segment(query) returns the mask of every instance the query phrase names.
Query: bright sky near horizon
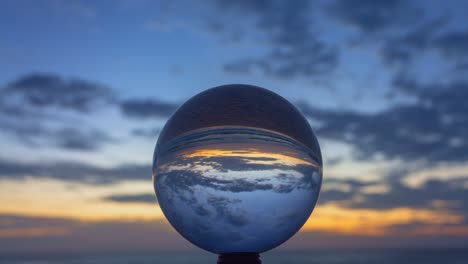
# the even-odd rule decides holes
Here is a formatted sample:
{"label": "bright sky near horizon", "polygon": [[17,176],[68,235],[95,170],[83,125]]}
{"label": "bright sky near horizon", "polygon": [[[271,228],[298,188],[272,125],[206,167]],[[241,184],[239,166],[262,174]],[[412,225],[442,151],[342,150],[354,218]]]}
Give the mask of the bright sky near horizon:
{"label": "bright sky near horizon", "polygon": [[468,113],[468,25],[466,1],[375,1],[369,0],[299,1],[182,1],[120,1],[2,0],[0,7],[0,254],[14,252],[127,251],[192,249],[167,223],[154,197],[150,166],[158,134],[167,119],[179,105],[198,92],[221,84],[246,83],[270,89],[294,103],[306,116],[318,137],[324,159],[324,182],[317,207],[299,234],[281,248],[304,249],[342,247],[465,247],[468,242]]}

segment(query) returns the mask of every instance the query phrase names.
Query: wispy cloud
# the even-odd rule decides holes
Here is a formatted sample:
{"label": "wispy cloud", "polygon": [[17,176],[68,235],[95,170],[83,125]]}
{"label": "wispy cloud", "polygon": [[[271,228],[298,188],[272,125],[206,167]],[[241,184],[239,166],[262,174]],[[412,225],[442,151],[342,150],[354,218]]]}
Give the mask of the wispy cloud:
{"label": "wispy cloud", "polygon": [[120,203],[145,203],[156,204],[157,200],[156,196],[153,194],[149,194],[143,193],[145,194],[116,194],[104,197],[103,200],[108,201],[110,201]]}
{"label": "wispy cloud", "polygon": [[[259,36],[264,36],[264,43],[267,48],[264,55],[242,58],[225,64],[223,69],[229,72],[248,73],[258,70],[266,75],[278,78],[287,79],[301,77],[310,78],[329,73],[335,69],[338,64],[339,58],[338,49],[320,39],[315,31],[313,17],[314,8],[310,1],[294,1],[217,1],[218,12],[231,14],[235,20],[242,21],[252,19],[254,27],[247,26],[245,31],[249,32],[249,29],[257,30]],[[231,22],[216,21],[223,26],[216,27],[221,34],[228,34],[239,29],[230,26]]]}
{"label": "wispy cloud", "polygon": [[454,161],[462,162],[468,160],[466,149],[468,142],[463,138],[468,132],[468,120],[465,114],[467,110],[465,102],[468,98],[468,83],[461,81],[455,81],[447,83],[433,83],[425,84],[405,75],[399,75],[393,80],[394,90],[398,93],[403,93],[413,98],[412,102],[398,104],[376,113],[362,113],[349,110],[338,111],[334,110],[329,111],[313,108],[305,103],[298,104],[305,115],[323,123],[317,130],[320,136],[349,143],[357,150],[356,157],[367,159],[372,159],[377,155],[383,155],[386,159],[423,160],[431,162]]}
{"label": "wispy cloud", "polygon": [[44,178],[52,178],[66,181],[91,183],[100,184],[111,183],[124,180],[131,180],[150,179],[152,171],[150,165],[124,165],[112,168],[105,168],[83,163],[73,162],[30,163],[8,160],[0,160],[0,178],[19,179],[23,179],[27,177]]}
{"label": "wispy cloud", "polygon": [[124,100],[120,105],[121,110],[124,115],[131,118],[147,119],[148,118],[167,118],[178,108],[178,104],[171,103],[162,101],[155,99],[131,99],[127,100]]}
{"label": "wispy cloud", "polygon": [[353,1],[339,0],[328,6],[328,12],[339,21],[353,26],[361,32],[368,34],[377,34],[394,27],[403,26],[403,24],[411,19],[414,19],[415,14],[422,15],[421,10],[416,9],[409,1],[395,0],[379,0],[375,1],[371,0],[363,0]]}
{"label": "wispy cloud", "polygon": [[86,115],[108,106],[115,104],[115,94],[112,89],[103,85],[78,79],[64,79],[54,74],[39,74],[35,73],[21,77],[6,85],[0,92],[0,126],[3,132],[30,146],[53,145],[62,149],[88,151],[95,150],[104,144],[114,141],[111,136],[96,128],[78,123],[86,121],[77,121],[77,117],[73,114]]}
{"label": "wispy cloud", "polygon": [[[107,132],[104,128],[89,124],[90,115],[111,109],[120,109],[123,118],[139,119],[162,118],[168,118],[178,105],[156,99],[121,99],[115,89],[99,83],[76,78],[66,79],[56,74],[46,73],[33,73],[19,78],[5,85],[0,91],[0,124],[1,132],[31,147],[53,146],[64,150],[85,151],[95,151],[108,144],[119,143],[119,139]],[[141,137],[142,133],[134,133]]]}
{"label": "wispy cloud", "polygon": [[1,92],[2,100],[3,104],[7,104],[7,102],[14,102],[12,107],[14,106],[23,108],[27,105],[36,108],[48,108],[57,107],[61,109],[88,113],[94,110],[100,105],[113,102],[115,95],[111,89],[103,85],[78,79],[72,79],[66,80],[54,74],[34,73],[22,77],[8,84]]}

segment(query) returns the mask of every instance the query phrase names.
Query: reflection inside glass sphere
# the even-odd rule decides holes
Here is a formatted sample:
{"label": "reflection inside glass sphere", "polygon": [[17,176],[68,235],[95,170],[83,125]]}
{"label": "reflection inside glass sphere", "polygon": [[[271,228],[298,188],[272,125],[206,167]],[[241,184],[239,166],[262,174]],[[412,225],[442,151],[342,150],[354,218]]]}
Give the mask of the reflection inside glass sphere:
{"label": "reflection inside glass sphere", "polygon": [[194,131],[177,136],[159,147],[155,153],[153,171],[155,188],[160,205],[166,217],[176,230],[187,239],[201,248],[216,253],[239,252],[264,252],[283,243],[298,231],[309,217],[317,201],[322,179],[321,159],[316,152],[294,139],[283,134],[264,129],[241,127],[218,126]]}

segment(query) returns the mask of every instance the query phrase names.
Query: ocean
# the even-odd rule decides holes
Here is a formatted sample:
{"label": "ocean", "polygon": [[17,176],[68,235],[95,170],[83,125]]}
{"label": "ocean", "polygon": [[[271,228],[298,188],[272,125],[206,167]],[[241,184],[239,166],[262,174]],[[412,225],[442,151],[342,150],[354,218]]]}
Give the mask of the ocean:
{"label": "ocean", "polygon": [[[363,250],[353,251],[349,250],[341,251],[333,251],[283,252],[265,253],[261,255],[262,264],[297,264],[306,263],[329,264],[416,264],[468,264],[468,249],[446,250],[432,250],[373,250],[367,251]],[[5,264],[114,264],[153,264],[157,263],[178,264],[199,264],[216,263],[217,259],[216,255],[205,253],[193,253],[171,252],[173,253],[117,254],[69,255],[48,255],[24,256],[18,255],[0,256],[0,263]]]}

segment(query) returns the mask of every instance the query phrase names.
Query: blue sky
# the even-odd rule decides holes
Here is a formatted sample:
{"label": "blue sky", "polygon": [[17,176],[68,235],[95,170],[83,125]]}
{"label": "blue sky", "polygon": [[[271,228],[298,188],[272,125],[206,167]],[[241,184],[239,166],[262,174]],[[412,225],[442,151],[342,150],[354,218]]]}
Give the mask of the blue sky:
{"label": "blue sky", "polygon": [[[148,226],[157,221],[155,235],[168,228],[156,203],[146,198],[152,193],[149,166],[159,130],[176,107],[195,94],[211,87],[232,83],[252,84],[272,90],[294,103],[305,115],[318,135],[325,161],[324,188],[316,211],[318,220],[314,227],[314,214],[300,234],[304,240],[291,241],[290,248],[307,247],[326,235],[330,245],[352,246],[341,241],[356,236],[361,245],[367,245],[369,236],[383,246],[392,246],[404,241],[413,246],[459,246],[468,239],[467,208],[468,182],[467,121],[465,102],[468,98],[468,22],[464,11],[468,9],[467,1],[196,1],[4,1],[0,2],[0,161],[0,219],[24,219],[26,226],[0,225],[0,246],[12,239],[25,242],[40,237],[47,242],[73,238],[79,228],[74,221],[101,221],[110,228],[113,224],[126,225],[126,232],[145,232],[135,227],[142,218]],[[358,222],[353,215],[367,215],[373,227],[363,238],[356,234],[369,222]],[[344,216],[351,225],[337,223],[337,231],[325,224],[335,214]],[[78,199],[84,192],[88,198],[78,203],[76,212],[67,212],[64,201]],[[63,223],[63,230],[39,230],[47,219]],[[41,193],[42,187],[62,195],[63,204]],[[174,239],[173,248],[182,248],[186,246],[172,230],[166,234]],[[39,195],[37,201],[31,202],[31,194]],[[23,187],[31,193],[17,194]],[[14,251],[22,248],[9,247],[5,251]],[[404,235],[412,232],[416,235],[410,238]],[[124,199],[107,199],[118,195]],[[392,220],[381,222],[382,216]],[[380,228],[386,232],[373,232]]]}

